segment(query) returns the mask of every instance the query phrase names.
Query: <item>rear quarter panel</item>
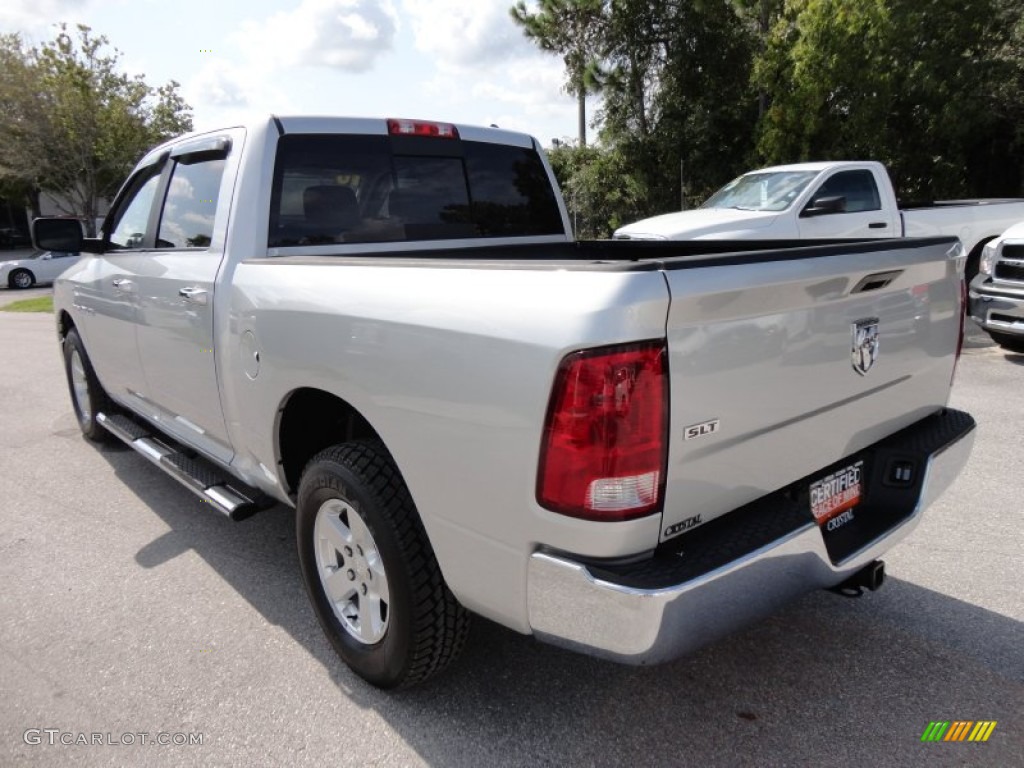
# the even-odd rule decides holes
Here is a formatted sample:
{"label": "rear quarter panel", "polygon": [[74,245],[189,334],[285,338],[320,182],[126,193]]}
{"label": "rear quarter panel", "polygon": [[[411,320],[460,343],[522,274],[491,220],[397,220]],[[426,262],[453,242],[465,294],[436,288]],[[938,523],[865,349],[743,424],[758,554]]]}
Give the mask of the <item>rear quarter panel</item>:
{"label": "rear quarter panel", "polygon": [[[231,286],[231,316],[223,386],[234,415],[230,425],[245,462],[276,467],[275,413],[292,390],[312,386],[337,395],[358,410],[382,437],[408,484],[450,586],[466,607],[526,632],[525,569],[528,556],[539,544],[592,556],[609,556],[651,549],[657,541],[658,518],[610,524],[589,523],[550,513],[536,505],[535,487],[542,428],[555,371],[561,358],[574,349],[664,336],[669,294],[660,272],[585,272],[557,269],[445,267],[421,264],[348,265],[343,258],[329,257],[297,264],[287,258],[254,260],[237,266]],[[241,360],[240,337],[249,331],[255,336],[262,356],[259,375],[251,380],[234,361]]]}

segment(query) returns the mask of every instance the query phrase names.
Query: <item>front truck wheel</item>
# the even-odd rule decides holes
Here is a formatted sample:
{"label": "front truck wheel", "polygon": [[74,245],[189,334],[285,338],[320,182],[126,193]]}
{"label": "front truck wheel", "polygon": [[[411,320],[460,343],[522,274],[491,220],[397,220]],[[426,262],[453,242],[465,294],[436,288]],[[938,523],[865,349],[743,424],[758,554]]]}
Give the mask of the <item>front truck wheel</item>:
{"label": "front truck wheel", "polygon": [[380,443],[349,443],[331,447],[314,456],[304,469],[299,488],[297,510],[297,543],[302,575],[318,620],[338,654],[360,677],[381,688],[407,687],[421,682],[442,670],[459,654],[469,630],[469,613],[461,606],[446,585],[411,496],[388,453]]}
{"label": "front truck wheel", "polygon": [[99,423],[96,418],[98,413],[102,411],[110,412],[112,403],[100,383],[85,351],[84,345],[76,329],[72,328],[65,337],[63,345],[63,354],[68,384],[74,411],[82,432],[88,439],[98,442],[105,442],[113,437]]}

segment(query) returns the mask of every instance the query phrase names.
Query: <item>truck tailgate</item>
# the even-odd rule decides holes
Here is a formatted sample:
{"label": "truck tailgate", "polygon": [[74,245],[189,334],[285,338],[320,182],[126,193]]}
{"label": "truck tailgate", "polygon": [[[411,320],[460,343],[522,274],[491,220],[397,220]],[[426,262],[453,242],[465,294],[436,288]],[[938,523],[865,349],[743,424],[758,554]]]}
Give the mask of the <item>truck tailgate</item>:
{"label": "truck tailgate", "polygon": [[668,259],[662,264],[671,295],[667,329],[670,378],[670,445],[661,540],[670,538],[823,469],[943,407],[948,398],[960,328],[960,247],[954,238],[810,248],[803,259],[798,248],[769,254],[714,257],[701,261]]}

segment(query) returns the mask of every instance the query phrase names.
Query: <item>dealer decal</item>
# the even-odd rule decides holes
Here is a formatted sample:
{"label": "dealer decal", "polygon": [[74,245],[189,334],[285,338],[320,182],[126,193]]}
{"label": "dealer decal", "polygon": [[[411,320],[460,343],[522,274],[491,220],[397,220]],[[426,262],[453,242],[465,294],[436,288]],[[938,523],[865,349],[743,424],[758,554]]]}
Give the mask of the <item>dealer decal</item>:
{"label": "dealer decal", "polygon": [[664,535],[666,538],[691,529],[702,523],[702,516],[698,514],[672,525],[665,529]]}
{"label": "dealer decal", "polygon": [[828,525],[827,530],[834,530],[853,519],[853,513],[845,514],[860,502],[863,492],[863,460],[843,468],[813,483],[810,487],[810,503],[812,514],[819,525]]}

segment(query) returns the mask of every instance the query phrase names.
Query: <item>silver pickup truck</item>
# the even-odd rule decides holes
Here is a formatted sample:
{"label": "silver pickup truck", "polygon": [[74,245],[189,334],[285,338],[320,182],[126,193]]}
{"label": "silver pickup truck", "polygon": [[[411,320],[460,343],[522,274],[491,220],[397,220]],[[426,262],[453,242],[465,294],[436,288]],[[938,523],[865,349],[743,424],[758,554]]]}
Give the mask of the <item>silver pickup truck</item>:
{"label": "silver pickup truck", "polygon": [[819,587],[857,593],[882,583],[881,554],[906,535],[966,463],[975,432],[972,417],[946,407],[964,330],[963,250],[955,238],[849,242],[575,242],[551,169],[534,138],[501,130],[407,120],[275,117],[260,123],[183,137],[151,150],[126,181],[96,241],[61,219],[34,222],[37,244],[86,254],[55,284],[56,319],[74,411],[87,438],[119,438],[225,515],[238,519],[278,502],[295,508],[300,568],[316,614],[340,656],[361,676],[379,687],[411,685],[442,669],[464,644],[471,612],[556,644],[635,665],[666,661],[771,612],[791,597]]}

